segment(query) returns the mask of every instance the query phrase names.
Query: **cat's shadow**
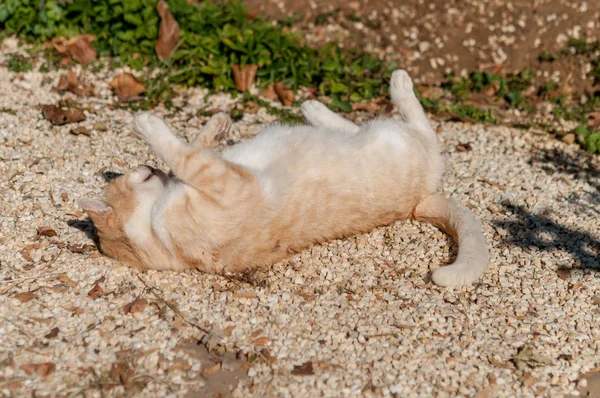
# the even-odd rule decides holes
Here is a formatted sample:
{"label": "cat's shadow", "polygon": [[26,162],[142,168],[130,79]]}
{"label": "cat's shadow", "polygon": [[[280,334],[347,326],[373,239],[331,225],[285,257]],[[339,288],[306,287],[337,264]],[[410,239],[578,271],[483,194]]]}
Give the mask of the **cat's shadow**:
{"label": "cat's shadow", "polygon": [[98,232],[91,219],[87,218],[86,220],[67,220],[67,226],[75,228],[85,233],[88,238],[93,241],[93,242],[99,251],[102,252],[101,249],[100,241],[98,236]]}

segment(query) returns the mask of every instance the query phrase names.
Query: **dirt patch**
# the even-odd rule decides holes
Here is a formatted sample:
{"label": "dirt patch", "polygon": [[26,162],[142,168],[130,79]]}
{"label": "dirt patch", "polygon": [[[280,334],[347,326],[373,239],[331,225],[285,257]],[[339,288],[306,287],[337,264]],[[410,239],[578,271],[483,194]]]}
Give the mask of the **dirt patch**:
{"label": "dirt patch", "polygon": [[586,61],[561,61],[550,63],[540,62],[540,54],[562,49],[569,38],[582,39],[596,37],[600,12],[600,2],[573,2],[558,0],[513,1],[509,2],[493,0],[443,1],[439,0],[424,2],[416,0],[408,0],[400,3],[384,0],[329,1],[325,4],[308,0],[247,0],[246,3],[253,13],[264,14],[292,25],[292,29],[302,33],[308,43],[320,45],[324,43],[339,43],[347,48],[357,48],[393,58],[421,82],[435,83],[451,72],[458,74],[489,68],[499,68],[505,72],[532,70],[542,75],[571,80],[570,84],[579,92],[587,90],[585,76]]}

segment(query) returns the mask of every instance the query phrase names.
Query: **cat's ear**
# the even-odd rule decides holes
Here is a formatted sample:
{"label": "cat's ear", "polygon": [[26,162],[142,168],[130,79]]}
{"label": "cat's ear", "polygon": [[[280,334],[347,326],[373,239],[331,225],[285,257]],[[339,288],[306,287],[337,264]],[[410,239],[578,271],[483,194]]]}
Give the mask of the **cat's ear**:
{"label": "cat's ear", "polygon": [[105,203],[101,201],[94,199],[80,199],[79,204],[86,212],[90,218],[94,221],[98,220],[103,219],[107,216],[112,212],[112,208]]}

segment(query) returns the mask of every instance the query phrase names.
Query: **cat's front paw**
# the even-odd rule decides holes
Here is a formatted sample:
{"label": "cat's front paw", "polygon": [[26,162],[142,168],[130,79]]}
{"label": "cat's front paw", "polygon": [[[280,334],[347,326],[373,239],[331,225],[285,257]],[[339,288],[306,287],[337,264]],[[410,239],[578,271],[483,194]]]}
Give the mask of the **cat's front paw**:
{"label": "cat's front paw", "polygon": [[413,82],[406,70],[399,69],[393,72],[390,83],[390,91],[392,96],[398,98],[414,97],[414,87]]}
{"label": "cat's front paw", "polygon": [[165,130],[168,131],[168,129],[163,120],[159,117],[151,113],[147,112],[137,114],[134,118],[134,126],[136,130],[141,136],[146,141],[150,140],[158,135],[164,134]]}
{"label": "cat's front paw", "polygon": [[232,125],[232,121],[230,117],[225,112],[220,112],[220,113],[213,115],[209,121],[210,126],[214,141],[219,141],[223,139],[229,131]]}

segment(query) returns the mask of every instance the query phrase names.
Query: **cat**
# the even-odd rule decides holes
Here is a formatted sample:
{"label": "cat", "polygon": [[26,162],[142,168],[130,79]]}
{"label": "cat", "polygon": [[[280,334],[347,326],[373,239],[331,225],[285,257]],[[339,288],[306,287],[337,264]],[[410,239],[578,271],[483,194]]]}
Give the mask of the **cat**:
{"label": "cat", "polygon": [[138,114],[134,119],[135,128],[152,149],[171,169],[172,176],[152,167],[143,166],[108,183],[103,200],[81,199],[80,204],[96,226],[102,253],[140,269],[173,270],[196,269],[210,273],[242,272],[271,265],[311,245],[364,232],[401,220],[412,219],[433,224],[447,233],[458,242],[459,251],[453,264],[436,269],[430,278],[437,285],[454,286],[471,284],[480,278],[488,267],[488,249],[479,223],[471,212],[438,193],[445,165],[435,134],[414,92],[412,80],[405,70],[397,70],[391,76],[390,95],[403,120],[373,120],[360,126],[331,111],[322,103],[310,99],[301,105],[301,111],[308,124],[295,126],[271,125],[251,139],[228,148],[220,156],[209,148],[228,131],[232,122],[225,113],[214,114],[190,145],[175,136],[161,118],[149,113]]}

